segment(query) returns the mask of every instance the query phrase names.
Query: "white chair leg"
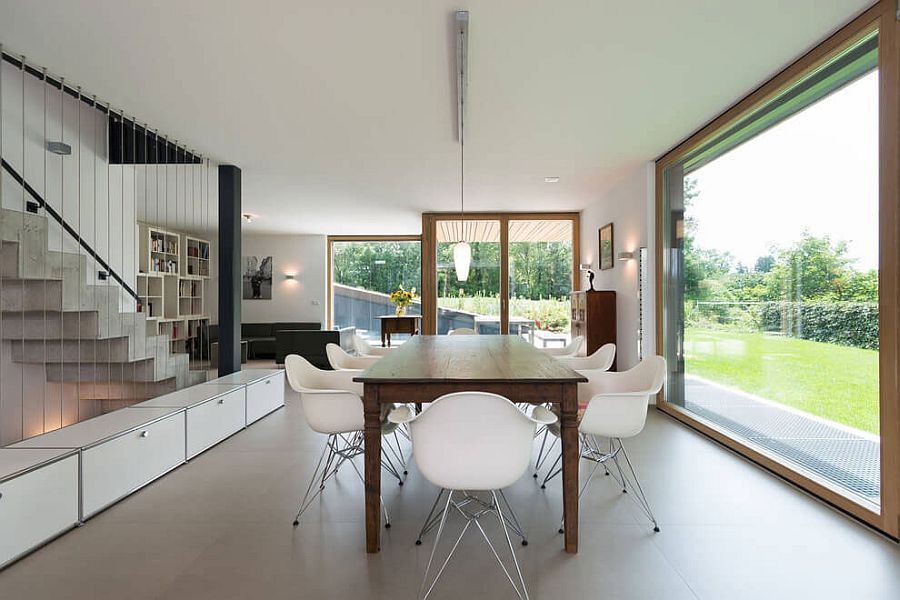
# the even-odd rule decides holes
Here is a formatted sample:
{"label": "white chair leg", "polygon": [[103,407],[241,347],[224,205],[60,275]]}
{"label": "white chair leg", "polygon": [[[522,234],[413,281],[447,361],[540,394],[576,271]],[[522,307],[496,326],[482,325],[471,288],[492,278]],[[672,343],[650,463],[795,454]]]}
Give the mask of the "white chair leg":
{"label": "white chair leg", "polygon": [[326,464],[330,463],[331,455],[329,451],[331,446],[330,442],[333,436],[330,436],[324,447],[314,471],[310,479],[309,485],[299,503],[299,508],[292,525],[297,526],[302,515],[311,503],[313,499],[321,493],[324,488],[324,479],[320,484],[319,488],[312,498],[309,498],[312,488],[316,480],[319,476],[320,469],[327,453],[329,460]]}
{"label": "white chair leg", "polygon": [[516,586],[507,570],[500,559],[480,525],[476,522],[484,537],[504,571],[517,594],[520,599],[528,600],[528,595],[524,580],[507,527],[506,522],[498,501],[496,493],[492,491],[493,502],[496,508],[498,519],[502,527],[518,578],[520,587]]}
{"label": "white chair leg", "polygon": [[441,498],[447,490],[445,488],[441,488],[424,522],[416,539],[415,544],[420,546],[422,543],[422,538],[443,518],[443,511],[437,514],[435,514],[436,509]]}
{"label": "white chair leg", "polygon": [[466,523],[443,563],[432,581],[430,585],[428,585],[429,574],[435,555],[438,546],[442,537],[448,516],[453,496],[453,491],[451,490],[448,495],[447,501],[445,505],[436,537],[426,568],[425,573],[419,594],[420,598],[424,600],[429,596],[435,585],[449,562],[471,522]]}
{"label": "white chair leg", "polygon": [[[618,451],[613,455],[613,459],[622,478],[623,493],[627,493],[629,486],[635,494],[631,495],[636,502],[652,523],[654,532],[660,532],[658,524],[650,505],[641,486],[633,466],[624,448],[620,439],[617,439]],[[618,454],[622,455],[625,465],[624,471],[618,458]]]}

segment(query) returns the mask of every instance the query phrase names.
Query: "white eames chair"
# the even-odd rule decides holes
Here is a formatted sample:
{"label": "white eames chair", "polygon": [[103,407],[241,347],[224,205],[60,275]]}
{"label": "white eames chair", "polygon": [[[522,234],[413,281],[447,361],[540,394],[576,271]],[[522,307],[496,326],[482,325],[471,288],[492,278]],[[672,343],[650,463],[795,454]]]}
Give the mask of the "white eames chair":
{"label": "white eames chair", "polygon": [[479,333],[475,329],[469,328],[459,328],[448,331],[448,335],[452,336],[459,335],[476,335]]}
{"label": "white eames chair", "polygon": [[[299,393],[302,410],[306,421],[313,430],[328,435],[326,443],[294,519],[294,526],[299,525],[301,516],[324,489],[327,481],[332,478],[345,463],[349,463],[363,483],[364,479],[353,459],[364,453],[364,414],[361,396],[363,392],[362,384],[351,381],[359,372],[347,370],[330,371],[319,369],[298,355],[288,355],[285,359],[285,369],[288,381],[293,390]],[[387,436],[382,451],[382,466],[403,484],[403,479],[386,450],[394,454],[394,458],[403,464],[399,443],[394,435],[397,448],[392,447]],[[384,419],[382,426],[382,435],[388,436],[396,432],[398,426]],[[390,528],[389,516],[382,500],[385,517],[385,527]],[[317,481],[318,489],[312,492]]]}
{"label": "white eames chair", "polygon": [[381,358],[377,356],[354,356],[349,354],[338,345],[333,343],[326,344],[326,354],[332,367],[336,370],[364,370],[375,364]]}
{"label": "white eames chair", "polygon": [[[425,411],[416,415],[406,405],[395,410],[388,416],[393,423],[406,423],[409,427],[416,461],[423,476],[436,486],[449,491],[420,591],[420,598],[428,598],[466,531],[474,524],[482,535],[520,599],[527,599],[528,595],[507,527],[507,519],[498,497],[498,491],[518,480],[528,468],[536,426],[556,422],[556,416],[543,407],[535,407],[531,417],[526,415],[507,399],[498,395],[481,392],[459,392],[440,397]],[[466,523],[445,559],[429,584],[429,576],[437,548],[451,512],[462,516]],[[502,527],[518,580],[514,580],[479,521],[489,515],[494,515]],[[476,492],[487,492],[490,496],[483,500],[477,496]]]}
{"label": "white eames chair", "polygon": [[353,341],[354,347],[360,356],[384,356],[395,348],[387,347],[373,346],[359,334],[353,333]]}
{"label": "white eames chair", "polygon": [[574,357],[581,348],[585,340],[584,336],[575,336],[569,344],[562,348],[539,348],[540,352],[557,357]]}
{"label": "white eames chair", "polygon": [[[589,378],[589,383],[578,386],[584,388],[584,394],[590,396],[579,423],[579,430],[582,440],[582,458],[594,462],[594,467],[581,489],[579,497],[586,491],[600,465],[604,465],[605,473],[612,476],[622,488],[623,493],[633,492],[631,496],[653,524],[654,531],[659,532],[658,524],[621,440],[637,436],[644,428],[650,399],[662,389],[666,374],[666,360],[658,355],[642,360],[636,367],[624,372],[581,372]],[[549,426],[550,432],[559,435],[559,427]],[[617,473],[612,472],[607,464],[611,459]],[[607,438],[608,442],[602,443],[599,438]],[[579,402],[583,392],[579,389]]]}
{"label": "white eames chair", "polygon": [[588,356],[581,357],[573,356],[560,356],[556,357],[559,362],[576,371],[591,370],[600,370],[607,371],[612,365],[616,355],[616,348],[615,344],[610,343],[602,346]]}
{"label": "white eames chair", "polygon": [[[585,357],[565,356],[555,356],[561,363],[583,374],[588,371],[595,372],[605,372],[612,366],[616,353],[616,345],[610,343],[602,346],[589,356]],[[549,433],[546,427],[543,431],[538,434],[544,433],[537,459],[535,463],[535,471],[533,475],[536,479],[539,471],[550,454],[553,447],[557,442],[558,438],[551,441],[550,447],[546,446]],[[542,482],[541,488],[545,489],[547,482],[558,473],[556,469],[561,459],[561,452],[557,457],[556,462]],[[585,397],[585,384],[578,385],[579,405],[586,405],[590,397]]]}

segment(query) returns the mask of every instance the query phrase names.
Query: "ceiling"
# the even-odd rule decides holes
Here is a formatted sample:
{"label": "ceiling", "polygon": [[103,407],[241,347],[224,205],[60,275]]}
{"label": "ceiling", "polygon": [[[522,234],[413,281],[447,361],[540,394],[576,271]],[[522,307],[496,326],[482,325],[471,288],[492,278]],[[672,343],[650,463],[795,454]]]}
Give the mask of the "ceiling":
{"label": "ceiling", "polygon": [[[459,201],[459,149],[456,139],[453,10],[470,9],[469,80],[466,132],[466,210],[579,210],[590,205],[640,165],[664,152],[871,4],[870,0],[645,1],[632,3],[609,0],[493,0],[463,5],[443,0],[342,1],[250,0],[79,0],[0,0],[0,40],[9,51],[18,52],[214,159],[242,167],[244,210],[258,216],[247,230],[279,233],[392,234],[419,233],[421,211],[457,210]],[[559,176],[559,184],[544,183],[546,176]]]}

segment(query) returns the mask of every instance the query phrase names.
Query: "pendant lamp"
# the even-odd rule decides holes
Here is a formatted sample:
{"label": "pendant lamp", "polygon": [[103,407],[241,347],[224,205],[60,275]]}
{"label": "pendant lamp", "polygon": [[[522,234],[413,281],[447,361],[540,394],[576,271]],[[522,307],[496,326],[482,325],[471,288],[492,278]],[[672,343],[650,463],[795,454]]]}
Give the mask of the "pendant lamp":
{"label": "pendant lamp", "polygon": [[459,229],[462,233],[453,249],[454,266],[456,273],[457,280],[461,282],[467,281],[471,263],[471,247],[465,238],[464,201],[464,118],[465,98],[467,83],[467,45],[468,11],[457,11],[456,16],[457,50],[457,98],[458,120],[458,133],[460,145],[460,215],[461,225]]}

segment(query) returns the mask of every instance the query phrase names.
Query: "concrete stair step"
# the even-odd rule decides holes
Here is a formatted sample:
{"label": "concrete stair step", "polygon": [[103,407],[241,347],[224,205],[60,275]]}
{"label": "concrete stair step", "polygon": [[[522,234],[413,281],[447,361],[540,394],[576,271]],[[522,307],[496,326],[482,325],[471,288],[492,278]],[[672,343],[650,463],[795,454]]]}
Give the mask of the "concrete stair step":
{"label": "concrete stair step", "polygon": [[89,382],[82,382],[78,387],[80,401],[105,401],[109,400],[120,401],[131,401],[137,402],[176,391],[176,383],[174,378],[154,382],[111,381]]}
{"label": "concrete stair step", "polygon": [[[0,247],[6,247],[10,243],[15,246],[16,276],[21,277],[31,276],[34,272],[43,274],[43,262],[49,247],[48,243],[47,222],[46,217],[39,215],[7,209],[0,209]],[[37,266],[42,270],[37,272]]]}
{"label": "concrete stair step", "polygon": [[133,349],[129,337],[119,337],[103,339],[84,339],[14,340],[10,341],[13,361],[27,363],[74,362],[132,362],[156,357],[145,352],[138,353]]}
{"label": "concrete stair step", "polygon": [[[139,360],[141,361],[112,363],[101,362],[59,363],[47,363],[46,368],[48,381],[59,382],[102,382],[106,381],[147,382],[156,382],[175,377],[180,374],[178,364],[182,361],[174,360],[165,366],[152,359]],[[180,370],[187,371],[186,360]],[[178,355],[172,356],[177,359]]]}
{"label": "concrete stair step", "polygon": [[68,312],[0,312],[0,332],[3,340],[26,340],[93,339],[101,337],[100,314],[96,311],[70,311]]}
{"label": "concrete stair step", "polygon": [[54,280],[32,279],[22,279],[2,278],[0,282],[0,311],[60,311],[63,307],[63,282]]}

